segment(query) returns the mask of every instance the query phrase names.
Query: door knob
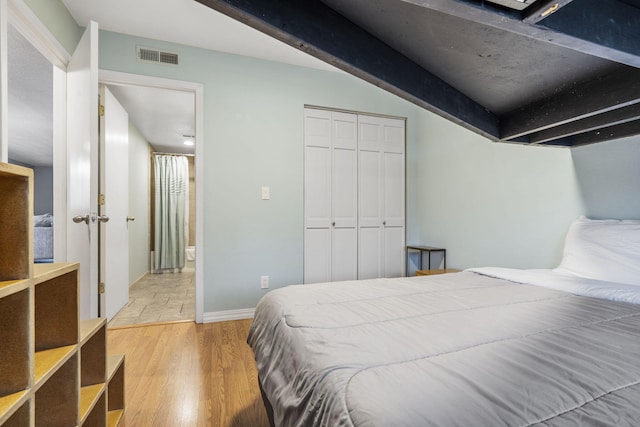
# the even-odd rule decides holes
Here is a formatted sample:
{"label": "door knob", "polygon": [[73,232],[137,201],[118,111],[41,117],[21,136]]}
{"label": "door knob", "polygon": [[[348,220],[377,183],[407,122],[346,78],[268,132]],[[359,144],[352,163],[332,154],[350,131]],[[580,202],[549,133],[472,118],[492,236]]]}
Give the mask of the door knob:
{"label": "door knob", "polygon": [[97,217],[98,221],[105,223],[109,221],[110,220],[109,216],[105,215],[100,215]]}
{"label": "door knob", "polygon": [[126,219],[127,222],[134,221],[135,221],[136,218],[133,216],[127,216]]}
{"label": "door knob", "polygon": [[90,218],[90,214],[88,213],[84,215],[78,215],[73,217],[72,219],[74,223],[79,223],[83,222],[87,224],[89,224]]}
{"label": "door knob", "polygon": [[383,226],[386,226],[386,221],[383,221],[382,225],[383,223]]}

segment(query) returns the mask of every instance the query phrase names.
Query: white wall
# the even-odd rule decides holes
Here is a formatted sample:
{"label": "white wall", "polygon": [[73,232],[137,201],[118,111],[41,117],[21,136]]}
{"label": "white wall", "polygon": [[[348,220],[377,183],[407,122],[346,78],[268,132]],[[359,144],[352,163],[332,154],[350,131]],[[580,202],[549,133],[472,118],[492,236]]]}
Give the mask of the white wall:
{"label": "white wall", "polygon": [[445,247],[447,251],[447,266],[461,269],[478,266],[500,266],[518,268],[554,268],[560,260],[564,236],[568,226],[584,210],[578,182],[574,171],[570,149],[560,148],[523,146],[492,142],[425,111],[422,122],[421,135],[424,141],[415,156],[420,160],[416,165],[416,193],[420,220],[419,232],[407,237],[409,242]]}
{"label": "white wall", "polygon": [[640,135],[636,136],[572,149],[572,156],[581,196],[585,205],[584,215],[597,219],[601,218],[640,219]]}
{"label": "white wall", "polygon": [[148,142],[133,124],[129,121],[129,215],[134,216],[136,220],[128,223],[129,235],[129,284],[132,284],[147,273],[149,264],[149,146]]}

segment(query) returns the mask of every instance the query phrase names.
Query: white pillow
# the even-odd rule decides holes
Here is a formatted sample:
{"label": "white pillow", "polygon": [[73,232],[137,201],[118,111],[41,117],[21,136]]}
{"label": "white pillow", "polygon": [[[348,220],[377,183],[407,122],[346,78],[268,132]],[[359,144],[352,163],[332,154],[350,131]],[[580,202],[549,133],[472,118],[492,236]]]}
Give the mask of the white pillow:
{"label": "white pillow", "polygon": [[562,262],[554,271],[561,273],[592,279],[640,286],[640,221],[630,220],[591,220],[582,216],[572,223],[566,236]]}

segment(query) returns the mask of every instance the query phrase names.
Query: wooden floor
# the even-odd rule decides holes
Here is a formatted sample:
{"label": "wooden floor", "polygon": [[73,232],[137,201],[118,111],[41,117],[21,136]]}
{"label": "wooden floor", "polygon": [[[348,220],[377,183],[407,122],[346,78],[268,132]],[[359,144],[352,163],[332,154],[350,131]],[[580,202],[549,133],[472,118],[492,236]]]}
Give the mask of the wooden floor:
{"label": "wooden floor", "polygon": [[108,354],[125,354],[125,418],[121,425],[130,427],[151,426],[189,427],[198,426],[229,427],[268,427],[269,425],[258,387],[257,374],[252,352],[246,341],[250,320],[235,321],[204,324],[182,323],[108,330]]}

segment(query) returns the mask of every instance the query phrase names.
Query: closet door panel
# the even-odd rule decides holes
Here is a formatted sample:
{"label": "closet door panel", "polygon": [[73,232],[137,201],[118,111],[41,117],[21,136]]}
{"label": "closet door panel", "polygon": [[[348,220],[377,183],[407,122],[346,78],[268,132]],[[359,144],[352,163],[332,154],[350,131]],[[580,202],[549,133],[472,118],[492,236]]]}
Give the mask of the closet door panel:
{"label": "closet door panel", "polygon": [[355,226],[350,228],[334,228],[332,233],[331,266],[331,281],[354,280],[358,278],[358,273],[357,269],[358,261],[357,256],[358,252],[357,229]]}
{"label": "closet door panel", "polygon": [[328,228],[314,229],[316,228],[308,228],[305,230],[304,271],[304,283],[315,283],[331,281],[331,230]]}
{"label": "closet door panel", "polygon": [[384,152],[384,160],[384,195],[383,220],[386,226],[404,226],[405,220],[405,187],[404,154]]}
{"label": "closet door panel", "polygon": [[333,130],[332,139],[331,190],[332,222],[339,228],[357,228],[357,178],[358,161],[357,156],[357,115],[335,112],[332,115],[332,124]]}
{"label": "closet door panel", "polygon": [[382,118],[372,116],[360,115],[358,117],[358,149],[362,150],[377,151],[382,151],[383,137],[383,130],[382,126],[383,122]]}
{"label": "closet door panel", "polygon": [[329,227],[332,219],[331,204],[331,152],[329,148],[323,147],[308,146],[305,150],[305,181],[304,185],[305,191],[304,197],[305,227]]}
{"label": "closet door panel", "polygon": [[331,142],[332,129],[331,124],[331,111],[312,109],[305,109],[304,114],[304,140],[305,146],[331,147]]}
{"label": "closet door panel", "polygon": [[382,181],[383,177],[382,170],[381,153],[372,151],[359,150],[358,179],[358,193],[359,223],[360,227],[380,227],[382,223]]}
{"label": "closet door panel", "polygon": [[347,113],[333,112],[331,116],[332,120],[332,126],[333,130],[332,137],[332,147],[337,148],[352,150],[356,150],[358,146],[358,128],[357,115]]}
{"label": "closet door panel", "polygon": [[358,279],[369,279],[382,277],[382,271],[383,267],[382,260],[382,240],[383,236],[381,227],[360,227],[358,231]]}
{"label": "closet door panel", "polygon": [[392,152],[404,154],[405,150],[405,121],[398,119],[383,119],[382,123],[383,145],[383,150],[386,152]]}
{"label": "closet door panel", "polygon": [[383,277],[399,277],[404,275],[404,250],[405,234],[404,227],[387,227],[384,228],[384,245],[383,256],[384,268]]}

